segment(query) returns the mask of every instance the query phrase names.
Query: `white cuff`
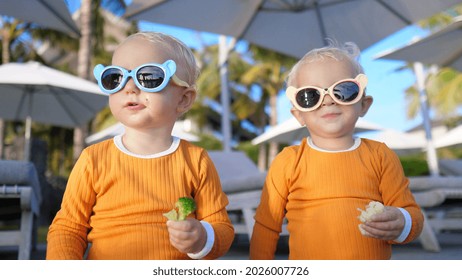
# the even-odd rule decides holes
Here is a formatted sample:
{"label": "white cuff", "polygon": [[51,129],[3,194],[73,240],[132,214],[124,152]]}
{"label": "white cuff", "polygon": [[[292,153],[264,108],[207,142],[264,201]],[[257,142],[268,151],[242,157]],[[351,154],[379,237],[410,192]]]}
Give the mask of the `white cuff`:
{"label": "white cuff", "polygon": [[408,236],[411,230],[412,224],[412,219],[408,211],[402,208],[398,208],[402,213],[404,215],[405,223],[403,230],[398,238],[394,240],[395,242],[402,243]]}
{"label": "white cuff", "polygon": [[214,244],[214,232],[213,228],[209,223],[204,221],[200,221],[200,222],[205,229],[206,230],[207,238],[206,243],[204,247],[200,252],[196,253],[188,253],[188,256],[193,259],[201,259],[207,255],[212,249]]}

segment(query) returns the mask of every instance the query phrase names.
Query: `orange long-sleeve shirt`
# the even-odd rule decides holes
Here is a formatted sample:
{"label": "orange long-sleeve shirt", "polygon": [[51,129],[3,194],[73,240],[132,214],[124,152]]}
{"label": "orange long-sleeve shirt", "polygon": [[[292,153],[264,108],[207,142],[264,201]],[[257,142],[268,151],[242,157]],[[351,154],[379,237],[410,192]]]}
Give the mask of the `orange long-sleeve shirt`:
{"label": "orange long-sleeve shirt", "polygon": [[366,237],[361,234],[358,228],[360,222],[357,217],[360,213],[357,208],[363,209],[371,201],[379,201],[388,206],[401,207],[408,211],[412,219],[411,230],[404,243],[409,242],[420,235],[423,224],[423,215],[408,186],[409,181],[405,176],[398,158],[385,144],[361,138],[359,146],[352,150],[332,153],[310,147],[305,138],[299,146],[291,146],[286,148],[275,158],[269,171],[263,190],[260,204],[256,212],[254,229],[251,241],[250,254],[251,259],[273,259],[283,219],[287,218],[288,224],[290,259],[389,259],[391,255],[391,242]]}
{"label": "orange long-sleeve shirt", "polygon": [[228,202],[227,198],[221,189],[219,177],[206,151],[183,140],[176,139],[168,151],[146,158],[134,156],[122,151],[112,139],[90,146],[83,151],[70,175],[61,207],[49,229],[47,251],[47,259],[82,259],[88,243],[92,243],[88,255],[88,259],[188,259],[187,255],[180,252],[170,244],[166,224],[166,219],[162,214],[171,210],[179,197],[189,196],[194,198],[197,204],[196,219],[205,221],[212,225],[215,235],[214,246],[205,259],[213,259],[223,255],[228,251],[234,237],[234,230],[225,208]]}

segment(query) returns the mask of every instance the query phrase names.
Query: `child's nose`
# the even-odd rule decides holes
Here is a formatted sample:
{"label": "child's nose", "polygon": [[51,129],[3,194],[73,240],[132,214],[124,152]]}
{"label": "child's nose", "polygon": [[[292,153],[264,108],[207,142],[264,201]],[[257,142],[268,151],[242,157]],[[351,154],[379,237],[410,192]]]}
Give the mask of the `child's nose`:
{"label": "child's nose", "polygon": [[324,94],[324,98],[322,102],[322,106],[326,106],[335,105],[336,103],[330,95],[326,94],[325,96]]}
{"label": "child's nose", "polygon": [[132,78],[129,78],[123,89],[124,92],[128,94],[135,93],[135,94],[139,93],[139,90]]}

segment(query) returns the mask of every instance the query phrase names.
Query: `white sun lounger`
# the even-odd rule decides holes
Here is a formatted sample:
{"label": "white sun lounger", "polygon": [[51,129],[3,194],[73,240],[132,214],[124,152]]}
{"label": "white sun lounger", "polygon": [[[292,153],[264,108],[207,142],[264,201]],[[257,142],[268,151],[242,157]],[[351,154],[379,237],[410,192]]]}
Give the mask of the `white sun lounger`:
{"label": "white sun lounger", "polygon": [[462,176],[447,176],[443,177],[410,177],[410,188],[413,193],[417,203],[422,207],[425,219],[424,227],[420,238],[423,248],[429,251],[439,252],[441,249],[437,238],[436,233],[442,230],[462,230],[462,205],[459,207],[445,207],[444,203],[449,199],[462,200]]}
{"label": "white sun lounger", "polygon": [[462,176],[462,160],[458,159],[442,159],[440,160],[439,161],[439,165],[440,171],[443,175],[452,176]]}
{"label": "white sun lounger", "polygon": [[250,239],[253,230],[255,210],[259,203],[260,199],[261,191],[263,187],[266,176],[266,172],[261,172],[253,162],[242,152],[234,152],[211,151],[209,154],[217,169],[221,182],[223,190],[228,195],[229,204],[227,208],[233,223],[236,234],[247,234]]}

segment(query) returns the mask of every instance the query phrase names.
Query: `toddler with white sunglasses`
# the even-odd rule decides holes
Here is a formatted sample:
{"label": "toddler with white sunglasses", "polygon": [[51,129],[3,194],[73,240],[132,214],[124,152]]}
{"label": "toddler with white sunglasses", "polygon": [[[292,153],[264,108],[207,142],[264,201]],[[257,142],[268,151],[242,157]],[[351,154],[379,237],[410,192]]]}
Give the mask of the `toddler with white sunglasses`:
{"label": "toddler with white sunglasses", "polygon": [[[392,244],[408,243],[418,237],[423,227],[423,215],[408,187],[409,181],[405,176],[399,159],[385,144],[367,139],[354,138],[356,120],[366,114],[374,100],[366,94],[367,79],[361,65],[355,60],[360,51],[354,43],[346,43],[343,47],[332,45],[310,51],[294,66],[289,75],[286,94],[293,106],[291,112],[302,126],[306,126],[310,135],[298,145],[286,147],[273,161],[269,170],[255,217],[255,223],[250,245],[250,259],[273,259],[284,218],[286,218],[289,235],[289,259],[391,259]],[[384,212],[373,215],[364,223],[360,223],[358,210],[366,207],[372,201],[383,203],[385,208]]]}
{"label": "toddler with white sunglasses", "polygon": [[[115,118],[125,126],[125,133],[93,145],[83,150],[70,175],[60,210],[53,221],[48,234],[47,259],[82,259],[86,251],[89,259],[216,259],[227,252],[234,238],[234,230],[225,208],[228,201],[222,190],[217,171],[205,150],[171,135],[175,121],[191,107],[196,97],[195,83],[199,73],[194,56],[190,49],[175,38],[155,31],[130,35],[114,52],[111,66],[96,65],[94,75],[102,91],[108,95],[110,109]],[[183,221],[168,221],[163,214],[171,211],[179,197],[189,197],[195,199],[196,211]]]}

